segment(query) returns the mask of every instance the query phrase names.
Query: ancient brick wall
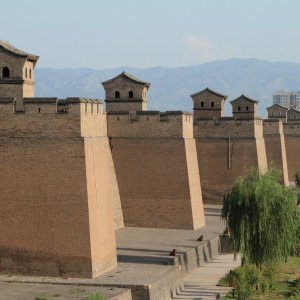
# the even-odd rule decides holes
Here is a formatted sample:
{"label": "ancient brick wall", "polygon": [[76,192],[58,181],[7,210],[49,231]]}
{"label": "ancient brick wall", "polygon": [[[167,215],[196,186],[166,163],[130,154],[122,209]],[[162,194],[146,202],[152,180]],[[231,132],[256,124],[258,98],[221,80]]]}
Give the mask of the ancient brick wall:
{"label": "ancient brick wall", "polygon": [[147,108],[147,102],[137,101],[132,101],[128,102],[124,101],[118,101],[114,102],[112,101],[108,102],[107,100],[106,105],[106,110],[107,112],[120,111],[135,111],[146,110]]}
{"label": "ancient brick wall", "polygon": [[153,111],[141,112],[143,111],[131,112],[133,113],[123,112],[113,112],[108,114],[108,136],[111,137],[145,138],[176,137],[184,138],[182,137],[193,138],[193,118],[191,114],[178,111],[163,112]]}
{"label": "ancient brick wall", "polygon": [[294,185],[295,181],[295,175],[297,172],[300,173],[300,161],[299,157],[300,149],[300,123],[296,123],[292,124],[284,124],[283,126],[283,130],[285,138],[286,151],[288,170],[288,174],[290,184]]}
{"label": "ancient brick wall", "polygon": [[267,156],[268,167],[274,167],[282,171],[283,176],[282,181],[285,186],[289,186],[288,174],[288,170],[286,152],[285,141],[285,137],[283,133],[283,123],[278,120],[271,119],[267,120],[264,120],[264,137]]}
{"label": "ancient brick wall", "polygon": [[[73,277],[94,277],[116,266],[116,257],[113,210],[112,205],[114,201],[116,185],[110,149],[106,133],[106,116],[95,109],[93,115],[87,111],[84,115],[80,112],[92,106],[91,102],[74,101],[74,99],[65,107],[68,112],[58,113],[56,104],[50,101],[37,104],[32,100],[24,103],[25,112],[15,114],[7,107],[14,104],[0,104],[0,127],[1,177],[0,184],[1,194],[0,199],[1,203],[0,220],[1,232],[0,241],[1,263],[0,272],[10,274],[24,274]],[[9,115],[6,110],[11,111]]]}
{"label": "ancient brick wall", "polygon": [[112,154],[114,162],[120,194],[125,226],[153,227],[174,228],[195,229],[204,225],[204,219],[199,172],[196,160],[197,156],[194,141],[192,137],[192,116],[180,112],[165,114],[156,112],[140,113],[135,114],[121,114],[113,113],[108,115],[108,135],[111,141]]}
{"label": "ancient brick wall", "polygon": [[266,169],[267,165],[264,140],[262,133],[262,120],[236,120],[225,118],[219,121],[198,121],[194,126],[194,136],[195,136],[201,181],[203,198],[204,203],[222,204],[224,192],[228,189],[232,188],[235,180],[240,176],[244,176],[248,175],[251,168],[256,167],[262,170]]}

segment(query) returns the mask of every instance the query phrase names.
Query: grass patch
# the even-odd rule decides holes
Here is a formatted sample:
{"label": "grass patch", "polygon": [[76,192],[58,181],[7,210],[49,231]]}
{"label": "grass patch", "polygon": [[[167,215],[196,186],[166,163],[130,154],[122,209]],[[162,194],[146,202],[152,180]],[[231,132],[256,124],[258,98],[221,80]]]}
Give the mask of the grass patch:
{"label": "grass patch", "polygon": [[[300,300],[300,257],[289,257],[287,263],[282,262],[279,266],[279,271],[275,278],[274,282],[272,286],[267,294],[262,294],[261,291],[255,292],[254,295],[249,298],[249,300],[278,300],[285,299],[296,300]],[[223,277],[217,285],[224,286],[229,286],[229,273],[224,278]],[[224,299],[228,300],[231,299],[238,299],[232,297],[232,292],[229,292]]]}
{"label": "grass patch", "polygon": [[98,293],[92,293],[94,294],[90,294],[86,299],[87,300],[105,300],[104,296]]}
{"label": "grass patch", "polygon": [[224,276],[226,277],[224,277],[219,281],[217,285],[220,286],[224,287],[228,287],[229,285],[229,273],[228,273]]}

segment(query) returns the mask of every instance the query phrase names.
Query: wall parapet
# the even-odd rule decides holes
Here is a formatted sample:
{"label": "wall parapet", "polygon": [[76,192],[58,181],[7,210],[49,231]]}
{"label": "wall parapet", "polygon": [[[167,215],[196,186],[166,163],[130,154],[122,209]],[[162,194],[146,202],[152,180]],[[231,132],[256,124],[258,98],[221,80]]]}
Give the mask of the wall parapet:
{"label": "wall parapet", "polygon": [[206,120],[204,119],[198,119],[194,124],[194,137],[197,138],[211,138],[209,137],[218,138],[230,137],[243,138],[263,138],[263,121],[261,118],[249,119],[238,119],[231,117],[221,117],[223,118]]}
{"label": "wall parapet", "polygon": [[264,134],[267,135],[274,135],[283,134],[283,124],[282,120],[278,119],[273,119],[273,118],[271,119],[265,119],[263,120]]}
{"label": "wall parapet", "polygon": [[68,113],[91,114],[98,114],[103,113],[103,101],[99,99],[79,98],[72,98],[60,99],[56,97],[49,97],[45,98],[37,97],[31,98],[25,98],[21,99],[11,98],[0,98],[0,115],[6,114],[17,113],[28,113],[32,114],[35,113],[39,114]]}
{"label": "wall parapet", "polygon": [[284,123],[283,126],[283,131],[285,135],[298,136],[300,136],[300,122],[294,123]]}
{"label": "wall parapet", "polygon": [[108,135],[111,137],[134,137],[138,138],[143,137],[147,138],[154,137],[167,137],[192,138],[193,136],[192,131],[193,117],[191,113],[180,111],[168,111],[164,112],[156,111],[115,111],[113,112],[109,112],[107,116],[108,122]]}
{"label": "wall parapet", "polygon": [[73,98],[60,99],[55,97],[49,98],[25,98],[21,99],[11,98],[0,98],[0,134],[4,136],[33,136],[33,135],[46,137],[49,136],[64,136],[75,137],[102,136],[107,137],[106,114],[103,110],[102,101],[97,99]]}

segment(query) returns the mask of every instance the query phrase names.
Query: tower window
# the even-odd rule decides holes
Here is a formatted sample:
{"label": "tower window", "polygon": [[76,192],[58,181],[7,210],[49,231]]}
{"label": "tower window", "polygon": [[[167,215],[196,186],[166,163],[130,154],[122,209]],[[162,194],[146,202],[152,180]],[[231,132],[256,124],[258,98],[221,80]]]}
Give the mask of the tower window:
{"label": "tower window", "polygon": [[4,67],[2,71],[2,76],[3,78],[7,78],[10,77],[10,71],[8,67]]}
{"label": "tower window", "polygon": [[238,107],[238,111],[241,111],[241,107],[239,105]]}
{"label": "tower window", "polygon": [[129,91],[129,95],[128,93],[129,98],[133,98],[133,91]]}
{"label": "tower window", "polygon": [[215,107],[215,104],[212,100],[211,105],[212,108]]}
{"label": "tower window", "polygon": [[201,101],[200,106],[203,107],[204,107],[204,101]]}
{"label": "tower window", "polygon": [[32,76],[32,71],[33,70],[29,69],[29,77],[31,80]]}
{"label": "tower window", "polygon": [[247,105],[246,107],[246,111],[249,111],[249,107]]}
{"label": "tower window", "polygon": [[115,98],[120,98],[120,93],[121,92],[117,91],[115,93]]}
{"label": "tower window", "polygon": [[27,68],[25,68],[25,77],[26,79],[28,74],[27,73]]}

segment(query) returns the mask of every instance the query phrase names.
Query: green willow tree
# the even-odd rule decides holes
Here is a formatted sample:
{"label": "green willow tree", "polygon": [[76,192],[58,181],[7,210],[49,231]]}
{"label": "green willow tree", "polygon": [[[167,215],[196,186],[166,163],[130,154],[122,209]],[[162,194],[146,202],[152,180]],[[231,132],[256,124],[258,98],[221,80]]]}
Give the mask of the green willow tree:
{"label": "green willow tree", "polygon": [[254,169],[246,179],[240,178],[237,179],[232,190],[225,193],[222,213],[222,217],[226,222],[235,253],[241,253],[248,263],[252,263],[261,269],[264,264],[278,261],[287,257],[297,246],[299,237],[300,219],[300,215],[296,203],[296,192],[281,185],[281,174],[279,170],[272,169],[263,174]]}
{"label": "green willow tree", "polygon": [[296,188],[300,189],[300,174],[297,172],[295,175],[295,182]]}

